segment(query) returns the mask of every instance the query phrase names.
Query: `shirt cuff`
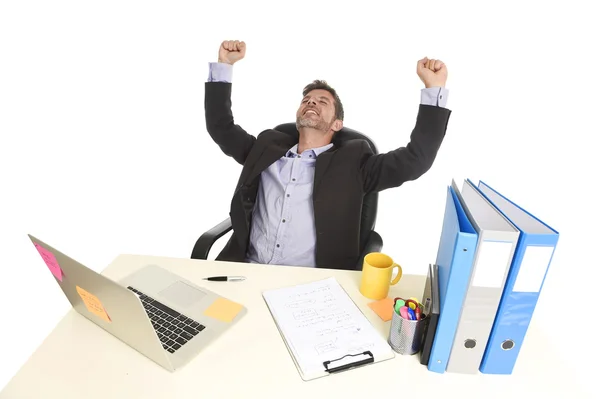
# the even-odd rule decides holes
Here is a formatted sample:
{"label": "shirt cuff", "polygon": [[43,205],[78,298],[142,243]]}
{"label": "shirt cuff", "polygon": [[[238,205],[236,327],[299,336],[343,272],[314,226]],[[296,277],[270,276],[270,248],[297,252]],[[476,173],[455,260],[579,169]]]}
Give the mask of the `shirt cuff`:
{"label": "shirt cuff", "polygon": [[421,104],[426,105],[438,106],[442,107],[446,107],[448,95],[449,91],[445,88],[441,87],[433,87],[429,88],[425,88],[421,90]]}
{"label": "shirt cuff", "polygon": [[209,71],[208,82],[222,82],[231,83],[232,79],[233,65],[225,63],[211,62],[209,65]]}

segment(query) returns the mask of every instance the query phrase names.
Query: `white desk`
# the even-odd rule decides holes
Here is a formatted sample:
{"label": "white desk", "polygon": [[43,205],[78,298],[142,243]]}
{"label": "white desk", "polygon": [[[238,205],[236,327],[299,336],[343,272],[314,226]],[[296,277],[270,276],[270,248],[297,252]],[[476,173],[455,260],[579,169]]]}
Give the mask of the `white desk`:
{"label": "white desk", "polygon": [[[570,374],[541,333],[533,324],[512,376],[441,374],[431,373],[418,361],[418,355],[406,356],[396,355],[395,359],[307,382],[302,381],[261,295],[263,290],[303,283],[334,276],[386,340],[390,322],[385,323],[366,306],[369,301],[358,292],[360,272],[340,271],[141,256],[123,255],[118,257],[102,273],[116,280],[149,263],[158,264],[198,284],[245,305],[249,312],[240,322],[180,370],[170,373],[98,327],[72,310],[66,315],[0,394],[1,399],[140,398],[208,398],[300,398],[375,397],[382,398],[408,395],[424,398],[462,397],[469,398],[583,398]],[[425,276],[405,275],[389,295],[422,297]],[[248,276],[245,282],[205,282],[202,277],[224,274]]]}

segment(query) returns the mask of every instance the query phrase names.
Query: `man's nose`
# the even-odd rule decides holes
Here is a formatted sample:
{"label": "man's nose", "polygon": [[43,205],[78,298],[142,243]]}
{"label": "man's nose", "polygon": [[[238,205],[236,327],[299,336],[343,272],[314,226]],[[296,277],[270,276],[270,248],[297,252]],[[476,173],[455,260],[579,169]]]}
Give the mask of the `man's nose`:
{"label": "man's nose", "polygon": [[308,103],[314,105],[316,105],[316,101],[313,99],[309,99]]}

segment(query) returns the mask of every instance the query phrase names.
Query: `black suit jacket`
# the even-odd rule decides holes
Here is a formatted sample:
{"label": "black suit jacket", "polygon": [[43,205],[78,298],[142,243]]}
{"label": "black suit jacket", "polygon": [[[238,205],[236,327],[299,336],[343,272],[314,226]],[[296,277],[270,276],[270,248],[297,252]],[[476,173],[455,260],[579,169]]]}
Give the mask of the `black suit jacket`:
{"label": "black suit jacket", "polygon": [[[445,134],[451,111],[441,107],[420,105],[415,126],[408,145],[386,153],[374,155],[366,140],[352,140],[341,146],[334,146],[316,158],[313,194],[314,215],[317,235],[316,248],[316,263],[319,268],[343,269],[354,270],[361,252],[359,237],[363,195],[371,191],[379,191],[399,186],[405,182],[417,179],[431,168]],[[231,109],[231,83],[217,82],[206,82],[205,87],[205,113],[207,130],[222,151],[243,166],[230,206],[230,212],[233,234],[217,259],[231,261],[244,262],[249,242],[252,212],[256,201],[261,173],[297,143],[297,139],[285,133],[270,129],[265,130],[256,137],[247,133],[243,128],[235,124]]]}

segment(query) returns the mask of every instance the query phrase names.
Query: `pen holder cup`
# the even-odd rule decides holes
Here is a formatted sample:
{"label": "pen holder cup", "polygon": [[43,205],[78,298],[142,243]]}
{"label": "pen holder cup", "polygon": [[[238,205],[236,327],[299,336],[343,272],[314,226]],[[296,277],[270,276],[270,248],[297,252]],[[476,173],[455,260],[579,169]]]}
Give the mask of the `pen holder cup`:
{"label": "pen holder cup", "polygon": [[409,320],[402,317],[396,312],[394,310],[390,327],[388,342],[394,351],[402,355],[412,355],[417,353],[421,348],[425,331],[430,317],[426,317],[420,320]]}

